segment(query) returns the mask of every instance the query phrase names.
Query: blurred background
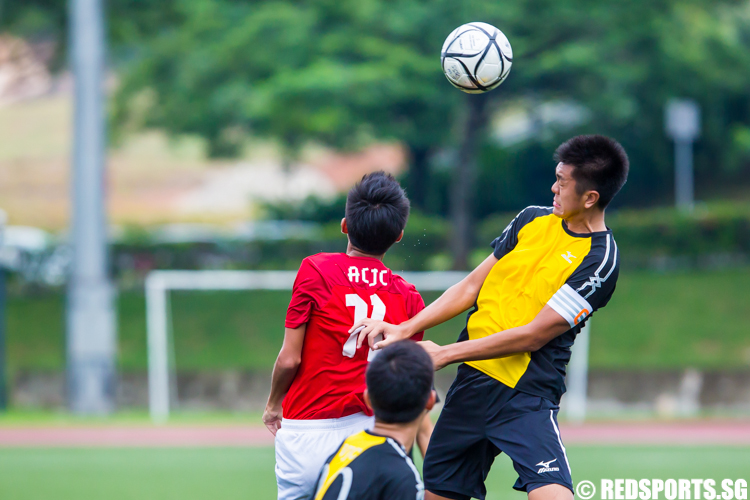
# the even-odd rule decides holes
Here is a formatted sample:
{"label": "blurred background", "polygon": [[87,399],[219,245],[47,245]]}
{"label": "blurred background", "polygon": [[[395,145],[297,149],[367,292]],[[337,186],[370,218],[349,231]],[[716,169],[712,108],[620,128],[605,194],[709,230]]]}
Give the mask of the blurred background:
{"label": "blurred background", "polygon": [[[63,498],[274,498],[272,441],[260,421],[291,291],[173,291],[167,295],[171,412],[170,425],[153,427],[148,416],[146,277],[154,270],[295,270],[306,255],[346,249],[339,227],[347,191],[364,173],[383,169],[399,177],[414,207],[403,241],[386,254],[385,263],[396,271],[466,271],[488,256],[490,243],[522,207],[551,204],[555,147],[574,134],[601,133],[618,139],[631,156],[629,181],[606,213],[623,258],[617,291],[609,305],[591,321],[586,425],[568,424],[574,481],[604,477],[730,477],[750,461],[750,4],[745,0],[510,0],[503,2],[428,0],[359,1],[109,0],[97,17],[97,0],[0,2],[0,208],[6,213],[0,256],[0,498]],[[456,26],[471,21],[487,21],[505,32],[513,47],[514,65],[505,84],[481,97],[462,94],[445,80],[438,61],[443,40]],[[490,478],[490,498],[515,497],[511,464],[502,462]],[[464,321],[460,317],[427,333],[437,343],[454,342]],[[448,368],[438,379],[443,395],[453,376]],[[103,108],[86,108],[101,93]]]}

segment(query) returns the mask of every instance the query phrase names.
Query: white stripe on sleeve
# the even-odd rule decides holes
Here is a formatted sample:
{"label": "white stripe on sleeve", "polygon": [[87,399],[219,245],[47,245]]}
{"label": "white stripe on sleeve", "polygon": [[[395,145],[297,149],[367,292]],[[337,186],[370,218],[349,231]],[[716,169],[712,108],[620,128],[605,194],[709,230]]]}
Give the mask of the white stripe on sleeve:
{"label": "white stripe on sleeve", "polygon": [[582,297],[573,289],[568,284],[564,284],[553,296],[549,301],[548,305],[564,318],[567,320],[571,328],[585,319],[592,311],[592,307],[587,300]]}
{"label": "white stripe on sleeve", "polygon": [[416,500],[421,500],[424,496],[424,486],[420,475],[418,471],[410,457],[406,454],[400,445],[395,442],[392,438],[387,438],[387,442],[393,447],[402,458],[404,458],[407,464],[415,475],[416,485]]}

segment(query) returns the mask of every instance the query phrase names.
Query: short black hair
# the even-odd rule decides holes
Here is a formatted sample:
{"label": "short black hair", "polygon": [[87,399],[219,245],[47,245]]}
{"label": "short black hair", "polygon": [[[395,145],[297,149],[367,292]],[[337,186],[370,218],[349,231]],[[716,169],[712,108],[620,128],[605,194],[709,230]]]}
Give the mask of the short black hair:
{"label": "short black hair", "polygon": [[349,239],[352,245],[363,252],[373,255],[382,255],[395,243],[406,226],[410,209],[410,203],[404,190],[392,175],[380,171],[365,175],[348,193],[345,214],[348,230]]}
{"label": "short black hair", "polygon": [[560,145],[554,153],[554,160],[574,167],[572,175],[576,182],[577,191],[581,194],[588,190],[596,190],[599,194],[598,206],[604,210],[626,182],[629,169],[629,159],[623,147],[616,141],[608,137],[600,135],[581,135],[572,138]]}
{"label": "short black hair", "polygon": [[376,419],[385,423],[407,423],[416,420],[425,408],[433,387],[434,367],[431,358],[424,349],[412,340],[403,340],[383,348],[369,364],[366,373],[366,381],[371,403]]}

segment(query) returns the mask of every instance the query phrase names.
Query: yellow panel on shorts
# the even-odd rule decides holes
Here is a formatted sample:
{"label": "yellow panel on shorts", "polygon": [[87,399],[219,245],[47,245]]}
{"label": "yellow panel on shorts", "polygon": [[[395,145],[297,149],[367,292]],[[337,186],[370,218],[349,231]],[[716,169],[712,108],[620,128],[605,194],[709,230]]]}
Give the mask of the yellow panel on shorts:
{"label": "yellow panel on shorts", "polygon": [[[512,328],[530,323],[554,294],[558,291],[587,255],[591,247],[591,238],[570,236],[563,228],[561,219],[553,214],[536,218],[519,230],[517,246],[495,264],[483,284],[477,300],[478,309],[468,318],[467,329],[469,339],[479,339]],[[493,359],[466,363],[510,387],[515,387],[527,368],[531,358],[529,351]]]}

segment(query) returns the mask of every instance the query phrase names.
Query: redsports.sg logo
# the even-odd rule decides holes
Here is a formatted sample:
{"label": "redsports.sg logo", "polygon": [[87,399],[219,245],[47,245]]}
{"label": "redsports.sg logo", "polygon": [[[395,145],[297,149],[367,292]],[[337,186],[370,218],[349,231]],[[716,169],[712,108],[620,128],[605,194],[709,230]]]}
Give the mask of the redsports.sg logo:
{"label": "redsports.sg logo", "polygon": [[[618,479],[601,479],[598,498],[604,500],[747,500],[747,479],[724,479],[719,482],[712,479]],[[576,487],[576,494],[580,500],[589,500],[595,497],[598,490],[592,481],[580,481]]]}

